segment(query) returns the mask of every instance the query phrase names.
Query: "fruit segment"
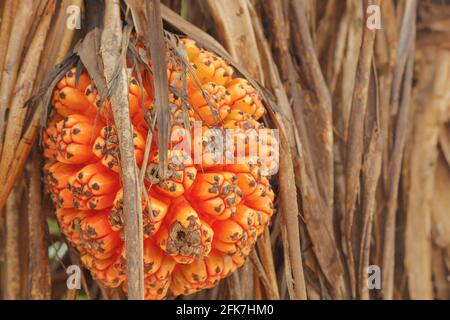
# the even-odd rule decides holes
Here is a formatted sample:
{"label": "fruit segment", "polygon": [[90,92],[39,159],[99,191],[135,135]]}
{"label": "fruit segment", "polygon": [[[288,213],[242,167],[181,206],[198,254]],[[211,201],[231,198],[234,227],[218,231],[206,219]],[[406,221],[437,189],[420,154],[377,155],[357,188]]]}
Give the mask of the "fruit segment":
{"label": "fruit segment", "polygon": [[195,259],[199,259],[207,256],[211,249],[211,244],[214,233],[210,226],[200,218],[198,214],[192,207],[187,200],[181,197],[172,204],[171,209],[165,220],[164,224],[155,236],[156,240],[160,247],[178,263],[187,264],[192,263]]}
{"label": "fruit segment", "polygon": [[101,123],[95,124],[95,119],[80,115],[74,114],[66,117],[56,124],[56,159],[61,162],[69,164],[78,164],[89,163],[95,161],[95,157],[92,151],[91,152],[93,141],[98,135],[100,128],[97,126],[102,124]]}
{"label": "fruit segment", "polygon": [[203,84],[207,82],[213,82],[219,85],[226,85],[231,79],[233,72],[233,68],[226,63],[223,59],[218,57],[214,54],[208,51],[204,50],[200,50],[197,56],[193,57],[192,61],[198,80]]}
{"label": "fruit segment", "polygon": [[[168,211],[171,202],[169,198],[164,198],[150,190],[148,197],[142,197],[143,230],[144,238],[152,237],[159,229]],[[121,189],[117,193],[113,204],[113,208],[110,210],[108,219],[114,231],[122,230],[124,226],[123,211],[123,190]]]}
{"label": "fruit segment", "polygon": [[[114,171],[118,173],[120,172],[120,168],[119,163],[120,159],[119,140],[115,127],[113,125],[109,125],[102,128],[99,135],[93,144],[92,151],[97,157],[101,159],[101,163],[105,166]],[[145,139],[137,130],[133,130],[133,139],[136,161],[137,165],[141,166],[144,155],[145,145]]]}
{"label": "fruit segment", "polygon": [[170,288],[174,295],[187,294],[193,293],[203,288],[210,288],[217,284],[219,280],[229,275],[236,268],[231,257],[216,250],[212,250],[208,256],[202,259],[197,260],[191,264],[185,265],[178,264],[172,273],[172,280]]}
{"label": "fruit segment", "polygon": [[67,184],[68,188],[72,193],[74,197],[73,202],[73,207],[79,209],[91,209],[100,210],[105,209],[111,206],[116,194],[120,187],[119,175],[111,170],[109,170],[99,162],[84,167],[69,179]]}
{"label": "fruit segment", "polygon": [[60,81],[54,91],[52,100],[52,104],[58,113],[62,116],[68,116],[74,114],[79,114],[89,116],[95,116],[96,112],[96,109],[84,95],[84,91],[91,81],[89,77],[86,73],[82,73],[79,77],[77,83],[75,68],[71,68]]}
{"label": "fruit segment", "polygon": [[237,184],[237,177],[234,173],[218,171],[220,172],[211,172],[199,174],[194,184],[187,194],[187,196],[198,210],[201,213],[212,219],[224,220],[228,219],[236,213],[236,205],[241,202],[243,195]]}
{"label": "fruit segment", "polygon": [[72,193],[68,188],[68,183],[69,179],[73,177],[82,167],[82,165],[70,165],[59,162],[48,162],[44,167],[44,180],[50,192],[50,195],[54,203],[57,208],[73,208],[73,203],[74,197]]}
{"label": "fruit segment", "polygon": [[238,110],[250,115],[253,119],[257,120],[261,118],[265,111],[264,107],[257,93],[255,88],[250,85],[247,80],[240,78],[236,78],[231,81],[227,84],[227,88],[231,95],[231,110]]}
{"label": "fruit segment", "polygon": [[43,155],[47,160],[52,161],[56,160],[57,154],[57,145],[58,147],[57,141],[58,131],[56,126],[58,122],[64,119],[60,114],[55,114],[50,117],[46,127],[43,132],[42,141],[44,151]]}
{"label": "fruit segment", "polygon": [[209,125],[215,125],[222,122],[228,115],[230,111],[231,94],[226,88],[213,82],[209,82],[203,85],[202,89],[196,88],[189,93],[189,99],[195,111],[194,115],[196,120],[200,120]]}
{"label": "fruit segment", "polygon": [[197,170],[193,165],[193,161],[191,156],[182,150],[169,150],[168,161],[168,171],[165,178],[160,176],[159,169],[159,156],[158,152],[155,152],[147,168],[145,177],[147,182],[152,188],[163,196],[173,198],[177,198],[184,194],[186,190],[190,188],[196,178]]}

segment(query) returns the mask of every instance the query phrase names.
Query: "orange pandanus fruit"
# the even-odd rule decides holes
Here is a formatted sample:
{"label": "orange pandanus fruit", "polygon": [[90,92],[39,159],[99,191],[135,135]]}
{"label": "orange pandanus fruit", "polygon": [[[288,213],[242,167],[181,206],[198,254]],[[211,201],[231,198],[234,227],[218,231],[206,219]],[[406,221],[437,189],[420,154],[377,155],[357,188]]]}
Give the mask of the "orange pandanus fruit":
{"label": "orange pandanus fruit", "polygon": [[[242,265],[269,221],[274,209],[274,195],[269,182],[270,169],[275,166],[278,154],[275,140],[270,136],[259,137],[258,131],[265,126],[260,122],[265,110],[257,91],[247,80],[237,77],[231,66],[212,53],[198,47],[193,40],[182,39],[192,69],[183,80],[186,85],[185,91],[180,76],[183,69],[170,61],[167,69],[169,85],[173,86],[169,98],[170,131],[167,174],[163,178],[158,175],[159,154],[156,141],[146,141],[148,137],[158,140],[158,133],[153,124],[155,113],[151,81],[138,79],[148,79],[148,74],[135,75],[130,69],[129,104],[137,166],[142,169],[146,158],[144,178],[145,193],[142,198],[144,245],[145,298],[150,299],[161,299],[171,292],[173,295],[188,294],[211,287]],[[77,81],[74,67],[60,81],[55,88],[52,103],[54,110],[43,133],[43,145],[45,158],[44,179],[56,209],[56,214],[62,233],[80,253],[81,260],[99,282],[108,287],[121,287],[127,291],[126,260],[123,231],[124,226],[119,141],[109,100],[102,100],[94,82],[85,71]],[[231,128],[233,132],[231,142],[222,147],[214,148],[218,139],[213,133],[223,133]],[[270,158],[251,155],[252,144],[259,151],[261,142],[266,142]],[[174,93],[183,91],[182,97]],[[145,155],[148,142],[149,154]]]}

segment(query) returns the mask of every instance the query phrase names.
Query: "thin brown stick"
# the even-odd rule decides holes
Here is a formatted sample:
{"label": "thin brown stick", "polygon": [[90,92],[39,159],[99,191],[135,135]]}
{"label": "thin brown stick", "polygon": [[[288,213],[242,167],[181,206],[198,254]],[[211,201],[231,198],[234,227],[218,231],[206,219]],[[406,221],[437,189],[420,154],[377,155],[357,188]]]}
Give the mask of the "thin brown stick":
{"label": "thin brown stick", "polygon": [[5,68],[1,70],[2,74],[2,80],[0,84],[0,155],[2,155],[6,111],[8,109],[20,64],[20,59],[24,47],[27,34],[32,23],[33,12],[39,2],[32,2],[23,0],[18,3],[15,11],[17,14],[14,18],[15,21],[19,21],[22,23],[13,23],[9,40],[8,50],[5,59],[4,64]]}
{"label": "thin brown stick", "polygon": [[169,123],[169,116],[167,110],[169,110],[167,75],[166,52],[161,13],[161,6],[159,0],[152,0],[147,3],[147,12],[150,39],[146,39],[146,44],[149,48],[153,66],[153,70],[154,90],[157,122],[158,134],[159,168],[159,176],[163,179],[165,179],[168,167],[168,155]]}
{"label": "thin brown stick", "polygon": [[359,258],[359,280],[358,278],[359,289],[358,294],[360,299],[369,300],[369,292],[367,284],[367,276],[369,264],[370,250],[370,245],[372,238],[372,224],[376,206],[376,192],[381,172],[382,144],[381,136],[378,128],[374,126],[368,149],[364,158],[364,163],[362,168],[364,193],[362,197],[363,201],[362,217],[363,221],[361,233],[361,244]]}
{"label": "thin brown stick", "polygon": [[13,300],[20,299],[20,287],[21,279],[19,255],[19,216],[20,218],[18,203],[20,196],[18,188],[16,188],[10,195],[7,202],[5,218],[6,231],[5,252],[5,274],[6,272],[4,287],[4,299],[9,300]]}
{"label": "thin brown stick", "polygon": [[240,282],[239,273],[237,272],[233,272],[226,280],[229,289],[230,299],[234,300],[238,300],[242,299],[242,295]]}
{"label": "thin brown stick", "polygon": [[[294,45],[297,57],[300,60],[302,72],[306,80],[305,87],[312,91],[315,104],[315,108],[311,110],[307,120],[304,118],[306,131],[303,136],[300,129],[300,135],[304,143],[308,143],[305,147],[310,158],[316,167],[321,167],[314,174],[320,194],[325,205],[325,210],[324,214],[330,223],[332,214],[333,202],[333,151],[332,108],[330,92],[327,86],[316,55],[312,38],[307,22],[306,9],[303,1],[291,1],[291,6],[293,13],[293,26],[298,27],[298,32],[294,33]],[[302,116],[306,118],[306,112]]]}
{"label": "thin brown stick", "polygon": [[[450,166],[450,128],[444,127],[443,127],[440,133],[439,138],[439,144],[444,158],[447,164]],[[450,114],[449,117],[450,119]]]}
{"label": "thin brown stick", "polygon": [[[338,108],[340,125],[339,129],[344,137],[342,142],[344,146],[348,139],[347,137],[352,101],[352,93],[355,85],[356,69],[361,46],[363,29],[361,27],[363,16],[362,3],[358,0],[349,0],[346,4],[346,8],[344,17],[347,15],[353,18],[349,22],[349,28],[346,43],[346,50],[342,65],[342,77],[340,85],[341,86],[336,107]],[[341,152],[344,158],[345,157],[342,151]]]}
{"label": "thin brown stick", "polygon": [[[392,134],[391,130],[390,121],[391,112],[390,108],[392,87],[393,75],[393,71],[396,66],[398,41],[397,21],[395,15],[395,8],[393,0],[383,2],[382,8],[382,16],[386,18],[385,29],[385,38],[377,37],[380,43],[382,38],[385,41],[387,66],[385,71],[380,73],[380,91],[389,93],[380,96],[380,110],[381,132],[383,139],[383,187],[386,192],[389,188],[389,157],[391,148],[390,139]],[[379,60],[383,61],[383,58],[377,57]]]}
{"label": "thin brown stick", "polygon": [[48,258],[48,247],[45,233],[46,227],[46,213],[42,207],[41,168],[43,162],[37,150],[33,152],[30,170],[29,199],[28,206],[29,251],[30,283],[30,290],[29,297],[34,300],[50,299],[51,295],[51,279]]}
{"label": "thin brown stick", "polygon": [[279,299],[278,287],[276,274],[275,269],[275,265],[271,246],[270,237],[270,232],[266,229],[257,243],[258,251],[260,257],[272,289],[270,293],[274,294],[267,297],[272,300],[275,299]]}
{"label": "thin brown stick", "polygon": [[0,214],[3,212],[2,209],[5,204],[9,194],[11,191],[18,176],[22,170],[37,136],[39,131],[40,125],[41,113],[38,111],[34,113],[34,114],[30,124],[24,135],[17,146],[15,156],[13,160],[14,165],[8,173],[7,179],[4,183],[2,188],[0,191]]}
{"label": "thin brown stick", "polygon": [[12,20],[16,13],[15,11],[16,7],[18,1],[10,0],[6,0],[4,4],[1,24],[0,31],[0,84],[2,78],[5,60],[7,52],[11,26],[12,26]]}
{"label": "thin brown stick", "polygon": [[[287,230],[285,220],[281,215],[280,222],[280,236],[283,248],[283,261],[284,265],[283,266],[284,271],[283,276],[281,280],[280,289],[281,287],[280,293],[283,293],[283,287],[287,294],[280,296],[284,299],[286,299],[286,296],[293,300],[295,296],[294,287],[294,282],[292,272],[292,268],[289,253],[290,252],[289,245]],[[306,289],[306,283],[305,286]]]}
{"label": "thin brown stick", "polygon": [[276,293],[271,285],[266,273],[265,274],[264,268],[261,262],[255,252],[256,251],[252,251],[249,257],[254,266],[254,268],[260,279],[262,284],[263,284],[264,288],[268,294],[269,297],[272,297],[276,295]]}
{"label": "thin brown stick", "polygon": [[263,1],[262,5],[265,10],[264,11],[267,20],[270,25],[270,29],[272,34],[272,45],[275,51],[276,60],[279,64],[279,70],[282,80],[287,80],[290,67],[286,58],[289,54],[289,45],[288,41],[289,35],[289,25],[286,20],[284,9],[284,3],[281,1]]}
{"label": "thin brown stick", "polygon": [[244,264],[240,269],[239,272],[241,288],[242,295],[242,299],[252,299],[253,295],[254,282],[255,280],[254,275],[254,271],[253,266],[250,261],[247,260]]}
{"label": "thin brown stick", "polygon": [[[402,95],[403,99],[401,102],[395,135],[395,141],[390,162],[389,175],[389,188],[384,237],[383,242],[383,249],[382,268],[383,272],[382,287],[383,299],[392,299],[394,292],[395,242],[397,199],[401,167],[406,139],[406,134],[410,104],[410,100],[412,80],[415,31],[408,37],[409,51],[409,59],[403,82]],[[416,15],[417,0],[407,2],[407,7],[403,19],[402,30],[414,28],[416,21],[410,17]],[[391,105],[397,104],[397,97],[401,94],[392,91]],[[396,81],[393,81],[393,90],[397,88]],[[401,52],[400,46],[398,51]],[[401,34],[405,34],[404,30]]]}
{"label": "thin brown stick", "polygon": [[280,189],[280,196],[281,200],[280,205],[280,210],[283,215],[284,221],[286,225],[287,236],[287,240],[289,244],[289,252],[284,253],[289,257],[291,269],[286,272],[291,272],[294,282],[294,294],[293,299],[303,300],[307,300],[305,281],[303,270],[303,266],[301,254],[301,250],[299,228],[299,209],[297,203],[297,194],[295,184],[293,165],[289,146],[284,135],[284,130],[281,130],[280,135],[280,154],[284,154],[280,159],[280,169],[279,173]]}
{"label": "thin brown stick", "polygon": [[112,91],[111,101],[114,118],[120,144],[121,172],[124,193],[123,202],[123,207],[125,226],[125,245],[127,256],[127,266],[128,298],[134,300],[142,300],[144,296],[143,247],[141,195],[133,142],[133,133],[129,113],[128,90],[128,80],[125,65],[125,61],[121,61],[121,49],[124,50],[122,38],[126,35],[122,30],[122,23],[120,15],[120,6],[118,1],[109,1],[105,3],[104,26],[101,38],[101,49],[105,76],[109,89],[112,85],[112,81],[115,81],[115,87]]}
{"label": "thin brown stick", "polygon": [[[344,224],[344,233],[351,287],[353,297],[356,297],[356,281],[355,262],[352,241],[352,237],[355,209],[356,201],[359,188],[359,177],[361,172],[364,143],[363,139],[364,125],[364,119],[366,115],[370,74],[372,66],[373,49],[375,40],[376,29],[364,28],[363,37],[358,63],[350,115],[346,159],[346,190]],[[379,1],[369,1],[369,3],[379,5]]]}
{"label": "thin brown stick", "polygon": [[262,294],[262,288],[261,283],[259,277],[255,272],[253,276],[254,278],[254,282],[253,295],[252,299],[257,300],[261,300],[263,299]]}

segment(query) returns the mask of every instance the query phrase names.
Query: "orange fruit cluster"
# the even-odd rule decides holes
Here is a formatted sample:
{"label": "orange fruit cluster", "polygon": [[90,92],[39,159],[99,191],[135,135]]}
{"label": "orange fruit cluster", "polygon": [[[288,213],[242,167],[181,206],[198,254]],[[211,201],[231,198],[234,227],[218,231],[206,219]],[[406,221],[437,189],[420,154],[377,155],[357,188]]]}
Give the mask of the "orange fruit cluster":
{"label": "orange fruit cluster", "polygon": [[[171,93],[169,99],[172,130],[169,145],[169,166],[167,175],[163,180],[158,174],[159,157],[156,143],[152,143],[144,181],[148,197],[142,197],[144,241],[145,298],[150,299],[162,299],[171,291],[173,295],[188,294],[211,287],[242,265],[252,249],[256,240],[268,224],[273,213],[274,195],[267,176],[261,170],[261,159],[250,159],[242,164],[217,160],[208,149],[208,138],[188,139],[184,131],[186,124],[201,121],[201,133],[207,133],[213,129],[232,128],[243,134],[248,130],[262,128],[260,120],[265,110],[256,90],[244,79],[233,76],[233,68],[214,54],[198,47],[192,40],[182,39],[194,74],[187,74],[187,98],[183,99]],[[126,255],[123,237],[123,194],[121,183],[119,142],[109,101],[101,102],[99,93],[92,79],[84,72],[76,82],[75,69],[71,69],[59,82],[54,90],[52,104],[56,112],[49,119],[43,138],[45,161],[44,178],[56,208],[56,214],[62,233],[80,253],[82,262],[96,279],[105,286],[126,288]],[[142,74],[139,82],[135,76],[130,77],[129,101],[130,115],[134,131],[133,139],[137,164],[142,169],[148,129],[152,126],[147,122],[154,114],[154,107],[151,76]],[[167,72],[170,85],[180,88],[182,68],[169,62]],[[193,155],[175,147],[186,142],[199,146],[204,158],[199,164],[193,161]],[[202,84],[203,91],[197,85],[198,81]]]}

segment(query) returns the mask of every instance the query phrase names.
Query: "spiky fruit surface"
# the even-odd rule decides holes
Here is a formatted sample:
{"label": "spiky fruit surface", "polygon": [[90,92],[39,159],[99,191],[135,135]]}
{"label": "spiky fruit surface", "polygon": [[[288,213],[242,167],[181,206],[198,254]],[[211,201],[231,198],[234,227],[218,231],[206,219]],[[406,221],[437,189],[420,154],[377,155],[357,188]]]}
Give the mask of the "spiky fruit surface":
{"label": "spiky fruit surface", "polygon": [[[183,43],[195,74],[187,74],[186,99],[170,93],[170,117],[172,126],[168,159],[168,175],[162,179],[158,174],[159,157],[156,142],[150,142],[150,149],[144,183],[148,197],[142,197],[144,245],[145,297],[149,299],[162,299],[171,291],[173,295],[189,294],[201,289],[211,287],[242,265],[252,249],[257,238],[268,224],[273,213],[274,194],[262,165],[273,166],[269,161],[249,158],[241,163],[232,160],[248,155],[251,141],[268,141],[254,133],[263,125],[258,121],[264,113],[264,108],[256,91],[246,80],[233,76],[233,69],[224,60],[205,50],[198,48],[193,40],[183,39]],[[49,120],[43,136],[44,155],[46,159],[44,178],[56,208],[56,215],[63,233],[80,253],[82,262],[97,280],[110,287],[122,287],[126,290],[126,255],[123,237],[123,193],[121,185],[119,143],[109,100],[102,101],[94,83],[86,73],[82,73],[79,81],[75,81],[76,73],[72,68],[55,87],[52,103],[56,112]],[[131,75],[129,94],[130,114],[134,132],[133,139],[137,164],[142,169],[147,137],[154,111],[151,81],[137,81],[149,77],[144,73],[137,77]],[[214,140],[213,130],[235,129],[236,134],[231,147],[237,146],[236,140],[243,138],[244,147],[227,149],[218,157],[210,147]],[[170,85],[181,89],[181,69],[169,63],[167,72]],[[200,120],[199,132],[203,135],[197,140],[192,123]],[[183,143],[193,147],[188,155],[183,148],[176,148]],[[195,148],[200,150],[201,160],[196,162]],[[158,134],[155,130],[153,137],[157,139]]]}

